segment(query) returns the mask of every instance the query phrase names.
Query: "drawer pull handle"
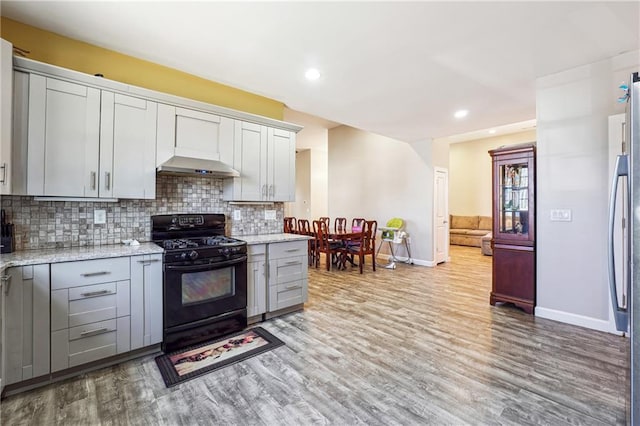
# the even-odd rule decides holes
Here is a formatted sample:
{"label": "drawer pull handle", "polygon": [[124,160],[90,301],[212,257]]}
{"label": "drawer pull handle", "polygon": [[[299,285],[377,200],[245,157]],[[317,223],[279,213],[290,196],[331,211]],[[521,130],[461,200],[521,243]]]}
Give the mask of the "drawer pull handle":
{"label": "drawer pull handle", "polygon": [[96,335],[111,331],[109,328],[105,327],[103,328],[85,331],[81,332],[80,335],[84,337]]}
{"label": "drawer pull handle", "polygon": [[287,252],[296,252],[301,250],[298,248],[294,249],[290,249],[284,250]]}
{"label": "drawer pull handle", "polygon": [[97,276],[110,274],[110,272],[108,271],[101,271],[97,272],[87,273],[82,273],[81,276],[84,277],[92,277]]}
{"label": "drawer pull handle", "polygon": [[301,262],[299,261],[289,261],[284,263],[287,265],[292,265],[301,264]]}
{"label": "drawer pull handle", "polygon": [[153,263],[161,261],[158,259],[151,259],[149,260],[139,260],[136,262],[147,265]]}
{"label": "drawer pull handle", "polygon": [[289,285],[285,287],[285,288],[289,290],[290,289],[302,288],[301,287],[301,285],[297,284],[295,285]]}
{"label": "drawer pull handle", "polygon": [[107,294],[111,293],[111,291],[106,289],[105,290],[93,291],[91,292],[81,293],[81,296],[88,297],[96,296],[101,295]]}

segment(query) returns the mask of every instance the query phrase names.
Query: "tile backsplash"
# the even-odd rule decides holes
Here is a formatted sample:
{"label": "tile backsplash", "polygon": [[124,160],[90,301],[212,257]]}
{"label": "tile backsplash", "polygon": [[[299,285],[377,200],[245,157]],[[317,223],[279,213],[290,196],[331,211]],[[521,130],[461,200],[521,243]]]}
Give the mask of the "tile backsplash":
{"label": "tile backsplash", "polygon": [[[223,179],[213,178],[166,176],[158,175],[156,181],[156,200],[121,200],[115,203],[64,201],[37,201],[31,196],[2,196],[0,201],[1,207],[5,210],[8,221],[14,224],[15,234],[15,249],[20,250],[116,244],[122,240],[134,238],[142,242],[150,240],[150,216],[158,214],[185,213],[224,213],[227,221],[227,234],[235,236],[278,233],[283,231],[284,203],[274,203],[270,205],[234,205],[222,200]],[[106,211],[106,224],[94,224],[94,209],[102,209]],[[265,220],[265,210],[276,210],[276,220]],[[242,220],[233,221],[234,210],[241,210]]]}

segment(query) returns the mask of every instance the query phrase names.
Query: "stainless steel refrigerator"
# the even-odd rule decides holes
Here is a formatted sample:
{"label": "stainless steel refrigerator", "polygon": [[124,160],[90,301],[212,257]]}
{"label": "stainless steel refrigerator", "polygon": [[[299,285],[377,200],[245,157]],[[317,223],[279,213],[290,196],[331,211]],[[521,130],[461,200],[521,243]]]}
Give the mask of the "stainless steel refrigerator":
{"label": "stainless steel refrigerator", "polygon": [[[617,331],[630,334],[630,368],[627,412],[628,420],[631,425],[640,425],[640,80],[638,72],[632,74],[628,85],[620,86],[625,92],[619,101],[627,102],[624,134],[623,153],[617,156],[611,191],[609,210],[609,235],[608,239],[609,255],[609,286],[614,317]],[[624,220],[622,237],[616,238],[616,206],[622,205]]]}

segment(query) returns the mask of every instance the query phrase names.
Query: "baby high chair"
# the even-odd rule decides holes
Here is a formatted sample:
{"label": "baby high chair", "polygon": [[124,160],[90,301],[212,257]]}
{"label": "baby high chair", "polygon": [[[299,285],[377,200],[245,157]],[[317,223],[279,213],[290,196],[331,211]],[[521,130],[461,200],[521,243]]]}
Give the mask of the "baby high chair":
{"label": "baby high chair", "polygon": [[[386,226],[378,228],[382,231],[380,244],[377,251],[376,256],[378,255],[384,242],[387,242],[392,256],[389,259],[389,263],[383,268],[390,269],[396,269],[396,262],[403,262],[409,264],[414,264],[411,255],[408,234],[404,231],[405,223],[403,219],[399,218],[391,218],[386,224]],[[400,260],[394,255],[393,244],[404,244],[408,256],[406,260]]]}

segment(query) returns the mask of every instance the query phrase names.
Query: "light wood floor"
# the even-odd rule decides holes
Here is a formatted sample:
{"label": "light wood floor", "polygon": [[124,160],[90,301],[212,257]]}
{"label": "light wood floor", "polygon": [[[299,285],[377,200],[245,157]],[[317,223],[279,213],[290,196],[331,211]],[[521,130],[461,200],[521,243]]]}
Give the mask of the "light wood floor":
{"label": "light wood floor", "polygon": [[274,319],[261,325],[282,339],[287,345],[167,390],[151,356],[4,399],[2,403],[0,424],[12,425],[23,424],[151,424],[245,424],[254,425],[347,424],[388,425],[403,424],[484,424],[607,425],[624,423],[627,342],[620,337],[529,316],[511,306],[489,306],[491,258],[480,255],[480,249],[452,246],[450,263],[431,268],[400,264],[396,270],[379,269],[374,274],[368,264],[362,276],[355,269],[344,271],[309,270],[309,301],[305,311]]}

